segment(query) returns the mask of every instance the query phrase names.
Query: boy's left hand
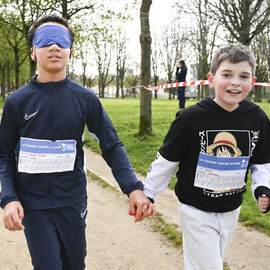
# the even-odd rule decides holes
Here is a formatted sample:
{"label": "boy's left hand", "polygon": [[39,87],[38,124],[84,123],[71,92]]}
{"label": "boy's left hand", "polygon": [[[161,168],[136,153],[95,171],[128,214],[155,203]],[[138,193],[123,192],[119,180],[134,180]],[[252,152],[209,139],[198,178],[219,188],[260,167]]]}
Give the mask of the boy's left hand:
{"label": "boy's left hand", "polygon": [[270,198],[268,198],[264,193],[263,195],[259,197],[258,201],[258,205],[259,209],[262,213],[266,212],[270,204]]}
{"label": "boy's left hand", "polygon": [[142,221],[145,218],[149,216],[154,216],[156,212],[154,204],[153,205],[150,201],[141,190],[135,190],[129,194],[129,202],[130,206],[129,210],[129,214],[137,212],[136,213],[134,222]]}

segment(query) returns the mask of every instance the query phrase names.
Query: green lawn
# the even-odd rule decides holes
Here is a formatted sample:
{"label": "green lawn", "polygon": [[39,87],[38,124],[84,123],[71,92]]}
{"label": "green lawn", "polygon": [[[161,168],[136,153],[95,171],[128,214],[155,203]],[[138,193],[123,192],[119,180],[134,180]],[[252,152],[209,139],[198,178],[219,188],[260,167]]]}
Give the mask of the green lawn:
{"label": "green lawn", "polygon": [[0,98],[0,108],[3,108],[4,107],[4,103],[1,97]]}
{"label": "green lawn", "polygon": [[[175,115],[178,110],[178,101],[164,99],[152,100],[152,120],[153,136],[138,137],[137,135],[139,128],[139,108],[140,104],[139,99],[101,99],[102,103],[113,123],[119,135],[120,139],[124,144],[132,164],[135,170],[145,175],[151,163],[155,158],[157,152],[162,143],[171,123],[175,117]],[[261,214],[258,209],[255,201],[252,197],[249,186],[250,184],[250,178],[248,181],[248,192],[246,192],[240,216],[240,220],[246,225],[254,226],[265,232],[270,236],[270,213],[266,214]],[[91,139],[86,131],[86,145],[90,147],[95,151],[100,152],[98,145],[95,140]],[[266,102],[258,103],[264,110],[270,117],[270,104]],[[187,106],[195,103],[195,100],[187,100]],[[171,184],[171,188],[175,185],[176,178],[174,177]]]}

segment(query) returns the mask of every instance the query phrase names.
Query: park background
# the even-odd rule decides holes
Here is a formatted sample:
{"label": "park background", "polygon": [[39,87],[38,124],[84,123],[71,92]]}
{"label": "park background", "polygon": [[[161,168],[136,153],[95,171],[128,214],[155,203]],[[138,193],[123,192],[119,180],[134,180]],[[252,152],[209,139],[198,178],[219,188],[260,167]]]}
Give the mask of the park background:
{"label": "park background", "polygon": [[[71,60],[68,70],[69,77],[91,89],[100,97],[124,97],[131,94],[140,94],[140,88],[130,88],[140,84],[141,60],[140,33],[141,35],[140,18],[141,0],[40,0],[36,1],[28,0],[0,0],[0,72],[1,94],[4,100],[5,93],[14,91],[27,82],[36,71],[35,63],[30,59],[30,49],[27,43],[27,33],[34,20],[47,13],[57,13],[67,18],[74,27],[76,34],[74,46],[74,56]],[[149,11],[151,44],[151,86],[176,82],[175,74],[176,66],[180,59],[184,59],[188,67],[188,80],[202,80],[206,79],[212,57],[216,50],[227,43],[241,43],[249,46],[256,56],[257,64],[256,76],[258,82],[269,82],[270,52],[270,0],[239,0],[235,1],[215,0],[146,0],[152,3]],[[187,87],[187,95],[199,99],[212,94],[207,85],[199,88],[195,87]],[[255,101],[269,100],[269,88],[259,86],[254,88],[252,95]],[[175,89],[167,89],[164,93],[161,89],[157,94],[170,99],[175,98]]]}
{"label": "park background", "polygon": [[[75,54],[68,67],[68,76],[88,88],[99,96],[117,131],[126,148],[135,170],[145,175],[150,164],[154,159],[157,151],[178,109],[178,104],[175,93],[175,89],[171,88],[151,92],[140,87],[134,87],[145,83],[142,79],[143,64],[140,57],[144,49],[140,41],[142,15],[149,19],[151,53],[148,68],[150,72],[150,82],[151,86],[176,82],[175,74],[177,62],[184,58],[188,67],[188,80],[205,80],[213,55],[218,48],[229,43],[241,43],[249,47],[254,52],[257,62],[256,78],[260,82],[269,82],[270,50],[270,0],[247,0],[225,1],[191,0],[187,1],[135,0],[91,0],[87,1],[51,0],[42,1],[20,0],[10,1],[0,0],[0,73],[2,108],[6,96],[25,84],[36,72],[35,62],[31,62],[29,44],[27,44],[27,33],[33,21],[42,15],[53,12],[60,14],[70,21],[76,32],[76,39],[73,47]],[[245,195],[245,202],[242,208],[240,219],[247,226],[254,226],[270,235],[270,224],[269,213],[265,215],[259,212],[249,190]],[[263,108],[270,117],[269,102],[270,98],[269,87],[256,86],[248,97]],[[207,85],[197,87],[187,87],[188,107],[204,97],[214,95]],[[148,128],[142,133],[141,126],[142,105],[148,107]],[[99,152],[98,146],[87,134],[86,145]],[[142,4],[149,4],[148,12],[141,12]],[[150,103],[143,103],[146,90],[147,100],[150,94]],[[175,177],[170,185],[173,189]]]}

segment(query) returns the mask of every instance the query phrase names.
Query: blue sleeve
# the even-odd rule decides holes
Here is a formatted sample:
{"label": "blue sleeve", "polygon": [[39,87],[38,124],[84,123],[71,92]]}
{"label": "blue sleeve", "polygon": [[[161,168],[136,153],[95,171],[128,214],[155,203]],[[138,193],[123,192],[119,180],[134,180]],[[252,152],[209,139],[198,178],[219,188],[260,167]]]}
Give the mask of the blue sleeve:
{"label": "blue sleeve", "polygon": [[112,170],[113,175],[116,180],[121,188],[122,192],[128,195],[133,191],[138,189],[143,191],[143,186],[142,182],[138,180],[132,167],[124,147],[120,140],[116,131],[114,128],[112,123],[99,100],[96,97],[92,105],[91,111],[88,115],[87,125],[89,132],[94,133],[98,139],[104,160],[105,160]]}
{"label": "blue sleeve", "polygon": [[16,170],[16,166],[15,151],[19,138],[18,126],[15,110],[8,98],[5,104],[1,121],[0,130],[0,172],[1,188],[0,205],[3,209],[6,204],[12,201],[17,201],[19,200],[16,194],[15,188]]}

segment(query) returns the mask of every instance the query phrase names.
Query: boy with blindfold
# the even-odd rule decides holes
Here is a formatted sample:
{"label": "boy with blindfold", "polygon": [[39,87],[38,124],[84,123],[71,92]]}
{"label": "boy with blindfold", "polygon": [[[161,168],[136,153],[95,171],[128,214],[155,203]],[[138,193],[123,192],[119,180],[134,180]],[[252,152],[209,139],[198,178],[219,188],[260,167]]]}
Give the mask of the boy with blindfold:
{"label": "boy with blindfold", "polygon": [[6,228],[11,231],[24,230],[34,269],[52,270],[56,269],[75,270],[85,269],[86,244],[85,237],[87,206],[85,163],[83,147],[84,126],[98,139],[102,152],[103,157],[111,168],[113,173],[123,192],[129,196],[130,202],[130,213],[136,211],[135,222],[142,220],[146,217],[155,213],[155,208],[143,193],[143,184],[137,179],[123,146],[110,120],[97,97],[87,89],[69,79],[66,74],[66,66],[73,53],[72,48],[74,37],[73,31],[66,20],[55,15],[46,15],[35,22],[29,31],[29,42],[32,48],[31,57],[37,64],[38,74],[33,77],[30,82],[7,98],[3,113],[0,130],[0,175],[2,187],[1,200],[1,206],[4,210],[4,223]]}

